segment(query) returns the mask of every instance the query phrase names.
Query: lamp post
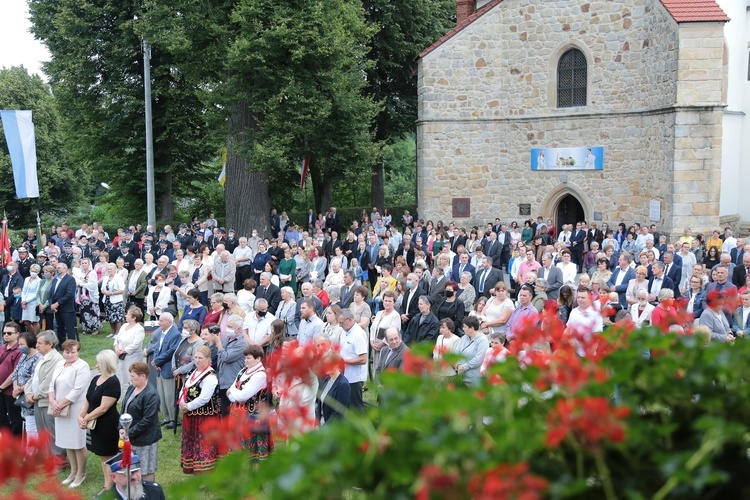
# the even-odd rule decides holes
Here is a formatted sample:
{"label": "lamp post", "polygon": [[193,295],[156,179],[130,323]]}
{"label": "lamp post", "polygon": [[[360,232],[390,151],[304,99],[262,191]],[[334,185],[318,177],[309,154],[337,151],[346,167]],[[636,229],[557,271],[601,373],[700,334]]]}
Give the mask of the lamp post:
{"label": "lamp post", "polygon": [[145,108],[146,157],[147,213],[148,225],[156,227],[155,212],[155,196],[154,173],[153,137],[152,126],[152,106],[150,65],[151,53],[151,46],[144,38],[143,43],[144,78]]}

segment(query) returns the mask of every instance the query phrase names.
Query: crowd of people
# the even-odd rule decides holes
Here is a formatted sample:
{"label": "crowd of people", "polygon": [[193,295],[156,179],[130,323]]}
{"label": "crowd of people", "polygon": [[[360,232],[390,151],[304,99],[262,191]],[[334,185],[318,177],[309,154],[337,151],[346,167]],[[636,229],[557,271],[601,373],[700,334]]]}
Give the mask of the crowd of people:
{"label": "crowd of people", "polygon": [[[181,466],[187,475],[212,470],[221,450],[204,442],[206,422],[242,413],[253,426],[242,446],[254,461],[265,459],[275,447],[267,422],[269,411],[287,415],[292,405],[307,412],[287,423],[299,433],[335,420],[348,410],[362,411],[367,383],[380,384],[383,372],[401,369],[411,345],[428,344],[438,362],[451,352],[461,360],[440,370],[443,375],[475,385],[493,363],[504,361],[518,332],[551,307],[567,328],[598,332],[619,320],[670,328],[703,328],[712,340],[731,342],[750,329],[750,238],[736,239],[729,228],[705,238],[686,229],[680,238],[670,240],[653,225],[564,224],[559,228],[541,217],[507,225],[498,218],[483,227],[419,220],[406,211],[398,220],[376,208],[343,227],[335,208],[316,217],[311,210],[300,225],[273,210],[269,219],[273,237],[263,239],[255,229],[247,236],[219,226],[212,213],[207,219],[160,230],[139,225],[118,229],[112,238],[97,222],[74,230],[66,224],[52,228],[40,242],[32,229],[13,251],[0,278],[4,323],[0,362],[0,427],[33,435],[43,429],[54,435],[53,451],[71,470],[64,482],[74,489],[84,481],[87,449],[101,459],[105,481],[102,492],[121,487],[115,460],[123,430],[118,430],[119,408],[134,418],[128,434],[138,458],[139,473],[149,486],[155,477],[161,428],[182,427]],[[309,349],[321,358],[320,368],[284,381],[267,373],[268,356],[286,355],[287,349]],[[78,354],[86,335],[97,335],[104,322],[110,325],[113,346],[97,354],[96,378]],[[676,299],[682,300],[690,318],[677,315]],[[728,297],[741,296],[742,306],[730,307]]]}

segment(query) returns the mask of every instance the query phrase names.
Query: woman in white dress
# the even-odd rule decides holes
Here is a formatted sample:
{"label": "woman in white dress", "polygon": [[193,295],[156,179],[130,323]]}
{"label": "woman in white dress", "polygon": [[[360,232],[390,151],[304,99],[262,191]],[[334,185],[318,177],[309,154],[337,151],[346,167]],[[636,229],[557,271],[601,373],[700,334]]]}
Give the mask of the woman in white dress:
{"label": "woman in white dress", "polygon": [[385,336],[386,331],[391,328],[401,329],[401,320],[399,312],[395,309],[396,295],[394,291],[385,291],[382,296],[382,303],[383,309],[377,313],[372,321],[370,329],[370,343],[373,349],[373,366],[377,367],[379,362],[380,350],[386,345]]}
{"label": "woman in white dress", "polygon": [[70,475],[62,483],[69,484],[69,488],[76,488],[82,484],[86,476],[86,463],[87,459],[86,440],[86,429],[81,429],[78,423],[77,417],[81,408],[86,400],[86,391],[89,385],[91,377],[91,371],[89,365],[79,358],[80,343],[74,340],[67,340],[61,345],[65,362],[60,364],[55,368],[50,385],[48,412],[55,418],[55,445],[66,450],[71,469]]}
{"label": "woman in white dress", "polygon": [[143,361],[143,343],[145,336],[145,332],[143,327],[140,322],[143,318],[143,313],[140,308],[133,306],[128,309],[125,318],[125,323],[115,337],[113,349],[118,356],[118,370],[117,374],[121,387],[122,395],[124,395],[130,383],[130,378],[129,373],[130,367],[133,363]]}
{"label": "woman in white dress", "polygon": [[568,285],[572,287],[575,285],[575,281],[577,273],[577,268],[576,264],[571,261],[571,252],[566,249],[561,252],[562,256],[562,262],[558,263],[557,267],[561,269],[563,274],[563,284]]}
{"label": "woman in white dress", "polygon": [[125,315],[123,294],[126,289],[124,280],[118,272],[115,264],[109,263],[106,269],[106,275],[102,278],[101,287],[101,292],[104,297],[105,315],[106,319],[110,324],[112,332],[110,335],[115,336],[119,330],[120,326],[125,319]]}
{"label": "woman in white dress", "polygon": [[30,266],[30,276],[25,279],[22,291],[21,298],[23,311],[22,314],[22,319],[27,329],[37,335],[39,331],[39,316],[37,315],[38,303],[38,293],[42,280],[39,276],[41,268],[37,263]]}

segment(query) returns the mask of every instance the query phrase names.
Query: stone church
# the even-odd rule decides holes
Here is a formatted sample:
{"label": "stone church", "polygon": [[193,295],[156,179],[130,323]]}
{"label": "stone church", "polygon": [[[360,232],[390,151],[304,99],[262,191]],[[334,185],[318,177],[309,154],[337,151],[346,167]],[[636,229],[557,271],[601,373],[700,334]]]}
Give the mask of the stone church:
{"label": "stone church", "polygon": [[457,27],[419,55],[418,184],[419,215],[426,218],[456,221],[460,225],[484,224],[498,216],[505,222],[543,215],[557,225],[583,219],[610,223],[656,223],[662,232],[678,236],[686,226],[701,232],[719,225],[720,210],[723,112],[725,107],[727,50],[722,29],[729,18],[714,0],[457,0]]}

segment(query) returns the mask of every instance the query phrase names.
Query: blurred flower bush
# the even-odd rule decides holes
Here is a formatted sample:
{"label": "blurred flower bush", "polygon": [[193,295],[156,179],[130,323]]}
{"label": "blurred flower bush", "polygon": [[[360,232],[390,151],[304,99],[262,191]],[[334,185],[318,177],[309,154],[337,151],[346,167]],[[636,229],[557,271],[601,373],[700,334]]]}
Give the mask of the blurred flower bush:
{"label": "blurred flower bush", "polygon": [[[438,498],[525,499],[574,497],[597,498],[750,498],[745,472],[750,465],[748,443],[750,419],[750,386],[747,382],[750,363],[750,345],[743,338],[732,344],[708,343],[703,335],[667,333],[653,326],[634,331],[629,324],[615,325],[603,334],[567,331],[550,309],[536,322],[529,322],[510,346],[511,357],[491,367],[479,386],[467,387],[459,380],[442,378],[430,358],[430,346],[412,351],[402,373],[384,373],[378,395],[379,404],[364,415],[349,413],[346,420],[298,435],[272,421],[277,436],[294,436],[266,462],[254,467],[241,451],[225,457],[213,473],[197,477],[175,487],[175,497],[196,497],[196,491],[210,491],[222,498]],[[268,362],[298,376],[316,364],[315,355],[299,351],[290,363]],[[240,421],[223,427],[221,437],[230,444],[248,431]],[[690,323],[676,315],[675,322]],[[457,361],[446,354],[448,364]]]}

